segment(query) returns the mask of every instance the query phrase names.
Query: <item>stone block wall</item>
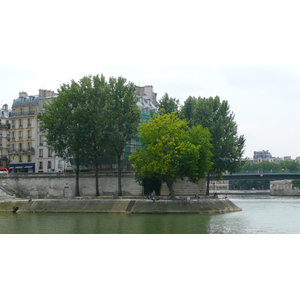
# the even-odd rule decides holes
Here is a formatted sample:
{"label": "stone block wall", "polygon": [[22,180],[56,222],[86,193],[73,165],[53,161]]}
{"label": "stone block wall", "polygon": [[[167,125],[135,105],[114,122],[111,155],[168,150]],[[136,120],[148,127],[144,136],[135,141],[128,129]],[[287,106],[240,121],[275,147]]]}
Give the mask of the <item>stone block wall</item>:
{"label": "stone block wall", "polygon": [[[22,174],[0,174],[0,186],[7,190],[13,190],[20,196],[38,198],[67,198],[75,196],[75,174],[65,173],[44,173]],[[117,173],[113,172],[108,172],[99,174],[99,189],[101,195],[107,195],[111,197],[112,194],[117,195],[118,189],[118,182]],[[185,195],[194,195],[195,193],[204,194],[205,192],[205,180],[201,180],[198,184],[194,184],[186,180],[179,180],[174,185],[175,194],[178,196]],[[122,187],[123,195],[143,195],[143,187],[136,182],[134,177],[134,173],[130,172],[124,172],[122,175]],[[90,173],[81,173],[79,180],[79,188],[81,196],[95,196],[96,191],[95,186],[95,175]],[[167,186],[163,183],[161,190],[161,195],[164,196],[170,195]]]}

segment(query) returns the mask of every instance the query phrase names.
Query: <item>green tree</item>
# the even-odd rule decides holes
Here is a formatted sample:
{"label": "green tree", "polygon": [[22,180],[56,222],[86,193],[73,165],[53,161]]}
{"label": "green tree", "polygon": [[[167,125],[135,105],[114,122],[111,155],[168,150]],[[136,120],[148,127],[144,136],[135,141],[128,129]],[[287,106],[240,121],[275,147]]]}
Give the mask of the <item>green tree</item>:
{"label": "green tree", "polygon": [[89,131],[86,137],[86,142],[88,157],[91,158],[95,168],[95,176],[96,196],[100,196],[99,185],[99,170],[100,158],[104,156],[109,146],[107,137],[108,133],[108,120],[107,116],[109,113],[110,98],[109,87],[103,75],[98,75],[91,77],[84,77],[81,81],[82,92],[85,98],[86,108],[86,113],[88,117],[86,125],[89,127]]}
{"label": "green tree", "polygon": [[286,172],[292,172],[300,170],[300,165],[298,161],[292,160],[283,160],[279,162],[279,164],[281,168],[282,169]]}
{"label": "green tree", "polygon": [[171,199],[176,199],[173,187],[173,183],[178,179],[182,179],[186,177],[193,182],[197,182],[211,166],[209,159],[211,154],[210,151],[210,135],[208,130],[199,126],[189,129],[185,121],[179,119],[175,112],[170,114],[155,115],[146,123],[140,124],[138,128],[141,141],[142,148],[138,149],[137,152],[130,155],[130,160],[133,164],[133,166],[141,178],[156,178],[166,183],[171,195]]}
{"label": "green tree", "polygon": [[174,112],[178,112],[179,108],[179,100],[175,98],[171,97],[169,97],[168,93],[165,93],[163,97],[158,101],[158,105],[157,105],[160,111],[166,114]]}
{"label": "green tree", "polygon": [[138,122],[141,116],[140,110],[137,106],[136,88],[134,84],[121,77],[115,78],[110,76],[109,81],[110,104],[109,109],[110,111],[107,117],[109,123],[107,136],[109,143],[109,150],[117,157],[118,173],[118,196],[122,195],[121,175],[122,167],[122,160],[126,143],[130,143],[132,138],[134,138],[137,131]]}
{"label": "green tree", "polygon": [[238,136],[237,124],[234,119],[234,115],[230,110],[229,104],[227,100],[220,101],[220,99],[217,95],[215,98],[203,98],[199,97],[194,105],[194,112],[190,116],[185,113],[186,103],[184,104],[182,117],[188,120],[190,124],[197,125],[201,125],[209,130],[211,134],[213,147],[212,150],[213,155],[212,158],[212,166],[207,173],[207,189],[206,194],[209,195],[209,189],[210,175],[216,175],[218,179],[222,179],[222,175],[225,171],[232,173],[239,171],[243,167],[242,155],[244,150],[245,142],[244,136]]}
{"label": "green tree", "polygon": [[293,189],[297,188],[300,189],[300,179],[296,179],[292,181],[292,187]]}
{"label": "green tree", "polygon": [[58,91],[58,97],[54,98],[51,102],[44,105],[45,112],[39,116],[41,122],[41,128],[49,145],[53,148],[57,155],[68,161],[73,156],[76,166],[75,170],[76,174],[75,195],[79,197],[79,167],[81,163],[87,156],[86,137],[88,136],[90,128],[88,128],[88,116],[86,113],[86,102],[83,96],[81,82],[77,83],[73,79],[70,84],[62,84]]}
{"label": "green tree", "polygon": [[180,111],[180,115],[181,119],[185,120],[189,126],[190,126],[194,125],[194,121],[195,107],[197,103],[197,98],[195,97],[189,96],[186,100]]}

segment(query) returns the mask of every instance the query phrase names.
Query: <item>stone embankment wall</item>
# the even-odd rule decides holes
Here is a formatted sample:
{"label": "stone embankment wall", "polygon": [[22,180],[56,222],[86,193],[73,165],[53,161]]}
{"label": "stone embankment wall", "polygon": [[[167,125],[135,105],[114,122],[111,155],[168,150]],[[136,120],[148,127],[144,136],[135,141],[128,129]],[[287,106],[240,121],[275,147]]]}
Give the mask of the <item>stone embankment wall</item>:
{"label": "stone embankment wall", "polygon": [[173,200],[162,200],[154,202],[150,200],[101,200],[82,199],[80,200],[26,200],[22,200],[0,201],[0,211],[7,212],[35,212],[39,213],[46,212],[86,212],[109,213],[223,213],[240,211],[241,209],[229,200],[227,199],[219,199],[207,198],[209,199],[204,199],[189,201]]}
{"label": "stone embankment wall", "polygon": [[297,188],[293,188],[292,184],[292,180],[281,180],[277,181],[272,181],[270,185],[270,195],[277,196],[299,196],[300,194],[300,190]]}
{"label": "stone embankment wall", "polygon": [[[36,199],[41,198],[71,198],[75,196],[75,174],[65,173],[51,173],[25,174],[19,173],[21,174],[0,174],[0,188],[7,191],[9,190],[14,192],[17,196],[26,197],[31,197]],[[100,173],[99,180],[100,195],[117,195],[118,188],[117,173],[113,172]],[[204,194],[205,190],[205,180],[201,180],[198,184],[194,184],[186,180],[179,180],[174,185],[175,194],[179,196],[184,195],[193,195],[196,193]],[[123,195],[143,195],[143,187],[136,182],[134,177],[134,173],[130,172],[122,172],[122,187]],[[88,173],[81,173],[79,181],[80,196],[94,196],[96,192],[95,185],[95,175]],[[167,186],[163,183],[161,190],[161,195],[170,195]]]}

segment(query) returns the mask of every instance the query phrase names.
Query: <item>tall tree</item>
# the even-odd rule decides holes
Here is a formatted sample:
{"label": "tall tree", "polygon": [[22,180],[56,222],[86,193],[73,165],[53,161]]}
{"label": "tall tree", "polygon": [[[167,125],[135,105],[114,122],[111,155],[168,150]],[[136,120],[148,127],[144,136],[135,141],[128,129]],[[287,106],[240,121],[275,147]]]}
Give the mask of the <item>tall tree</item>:
{"label": "tall tree", "polygon": [[134,84],[121,77],[116,78],[112,77],[109,80],[110,106],[109,108],[110,112],[107,116],[109,123],[108,137],[111,151],[116,155],[118,168],[118,195],[121,196],[122,194],[121,174],[122,168],[122,160],[126,143],[130,143],[131,140],[135,135],[137,131],[137,127],[141,114],[140,110],[137,105],[138,99],[136,95],[136,88]]}
{"label": "tall tree", "polygon": [[194,119],[195,107],[197,102],[197,98],[192,96],[189,96],[184,103],[180,111],[180,115],[181,119],[185,120],[189,126],[195,125],[194,124]]}
{"label": "tall tree", "polygon": [[75,195],[79,197],[79,169],[81,162],[85,159],[87,154],[86,143],[86,138],[89,132],[88,123],[88,116],[86,113],[86,103],[82,91],[81,84],[72,80],[70,84],[62,84],[58,91],[58,97],[53,99],[50,103],[44,104],[45,112],[41,115],[39,117],[41,121],[41,128],[49,145],[53,148],[57,155],[68,161],[73,156],[76,166],[75,170],[76,174]]}
{"label": "tall tree", "polygon": [[139,136],[141,140],[142,148],[138,149],[137,152],[130,155],[130,160],[138,174],[142,178],[156,178],[166,183],[171,195],[171,199],[176,199],[173,187],[174,182],[178,179],[182,179],[187,176],[191,182],[197,182],[211,166],[209,159],[211,154],[210,150],[210,135],[208,130],[198,126],[195,128],[189,129],[185,121],[179,119],[175,113],[170,114],[155,115],[146,123],[139,124]]}
{"label": "tall tree", "polygon": [[99,185],[99,170],[100,158],[104,156],[106,151],[108,147],[107,143],[108,125],[108,120],[107,115],[109,112],[109,104],[110,99],[109,94],[109,87],[103,75],[100,77],[98,75],[91,77],[92,76],[84,77],[81,81],[82,91],[85,97],[86,107],[86,114],[88,115],[87,124],[90,130],[89,131],[86,142],[88,154],[92,161],[95,166],[95,178],[96,196],[100,196]]}
{"label": "tall tree", "polygon": [[[199,97],[194,107],[194,111],[190,120],[193,125],[201,125],[209,130],[211,134],[213,147],[212,150],[213,155],[211,159],[213,163],[212,166],[207,173],[207,189],[206,194],[209,195],[209,189],[210,175],[212,174],[217,175],[218,178],[222,178],[222,174],[226,171],[231,173],[239,171],[243,167],[242,155],[244,151],[245,139],[243,135],[239,136],[238,133],[238,126],[234,119],[234,115],[230,110],[229,104],[227,100],[220,101],[220,99],[217,95],[215,98],[203,98]],[[183,117],[189,118],[188,115],[183,114]]]}
{"label": "tall tree", "polygon": [[175,98],[171,97],[169,97],[168,93],[165,93],[163,97],[158,101],[158,107],[161,112],[168,114],[168,113],[177,112],[179,111],[179,100]]}

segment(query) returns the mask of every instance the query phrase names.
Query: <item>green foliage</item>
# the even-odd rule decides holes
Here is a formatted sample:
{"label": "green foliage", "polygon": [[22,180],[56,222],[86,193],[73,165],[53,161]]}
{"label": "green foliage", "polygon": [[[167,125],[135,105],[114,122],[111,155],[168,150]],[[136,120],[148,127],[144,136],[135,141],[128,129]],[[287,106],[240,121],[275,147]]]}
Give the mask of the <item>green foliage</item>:
{"label": "green foliage", "polygon": [[199,126],[195,128],[189,129],[186,123],[178,118],[175,113],[169,114],[155,115],[146,123],[139,124],[139,135],[141,140],[142,148],[138,149],[136,153],[131,154],[129,158],[141,178],[150,178],[154,177],[166,183],[170,191],[172,200],[175,196],[173,189],[173,184],[176,179],[182,179],[187,176],[193,182],[197,182],[211,166],[209,159],[211,155],[210,148],[211,147],[209,131]]}
{"label": "green foliage", "polygon": [[136,132],[137,128],[137,123],[140,117],[140,111],[136,104],[137,100],[135,93],[135,87],[133,83],[127,83],[126,79],[121,77],[117,78],[110,77],[107,83],[105,77],[97,75],[97,76],[87,76],[76,82],[73,79],[70,84],[63,84],[58,91],[58,97],[53,99],[51,102],[45,105],[45,112],[39,117],[42,122],[41,128],[44,133],[48,143],[55,151],[57,155],[65,159],[74,158],[76,166],[76,190],[75,194],[79,195],[78,181],[79,179],[79,164],[88,158],[92,158],[96,168],[96,194],[99,195],[98,184],[98,168],[99,158],[105,154],[114,154],[118,157],[119,175],[119,196],[121,193],[121,158],[126,144]]}
{"label": "green foliage", "polygon": [[122,196],[121,179],[121,168],[122,170],[121,159],[127,142],[130,142],[137,132],[137,125],[141,116],[140,110],[137,106],[136,88],[134,84],[130,82],[127,83],[126,79],[122,77],[114,78],[110,77],[109,82],[110,101],[109,114],[107,115],[108,123],[108,137],[111,153],[117,156],[118,164],[118,195]]}
{"label": "green foliage", "polygon": [[300,189],[300,179],[296,179],[292,181],[292,187],[293,189],[297,188]]}
{"label": "green foliage", "polygon": [[297,161],[284,161],[284,160],[277,163],[273,162],[265,161],[257,163],[247,162],[246,161],[241,171],[244,172],[252,172],[265,173],[263,172],[270,173],[276,173],[284,171],[285,172],[292,172],[299,171],[300,169],[300,163]]}
{"label": "green foliage", "polygon": [[190,96],[189,96],[184,103],[184,104],[181,109],[180,114],[180,118],[186,121],[189,126],[190,126],[194,125],[194,121],[195,107],[197,103],[197,98]]}
{"label": "green foliage", "polygon": [[43,131],[49,146],[53,148],[57,155],[67,160],[71,157],[74,157],[76,168],[76,180],[75,195],[79,196],[79,166],[81,162],[89,153],[86,139],[89,135],[90,129],[88,125],[89,123],[89,116],[87,113],[87,97],[85,93],[85,86],[90,79],[90,78],[85,77],[77,83],[73,79],[70,84],[62,84],[58,92],[58,96],[44,106],[45,110],[44,113],[39,116],[41,123],[41,130]]}
{"label": "green foliage", "polygon": [[175,98],[169,97],[168,93],[165,93],[163,97],[158,101],[158,106],[160,113],[164,113],[166,114],[175,112],[177,113],[179,109],[179,100]]}
{"label": "green foliage", "polygon": [[[222,178],[222,174],[226,171],[233,173],[238,171],[243,167],[242,155],[244,150],[245,142],[244,136],[239,136],[238,134],[237,125],[234,119],[234,115],[230,110],[228,102],[227,100],[221,101],[218,96],[214,98],[200,98],[189,97],[184,104],[180,113],[181,118],[187,121],[189,125],[201,125],[209,130],[211,134],[213,147],[212,150],[212,160],[213,164],[208,173],[208,183],[209,181],[209,175],[212,174],[217,175],[219,179]],[[209,184],[207,184],[207,190],[209,187]],[[209,193],[208,189],[207,194]]]}

